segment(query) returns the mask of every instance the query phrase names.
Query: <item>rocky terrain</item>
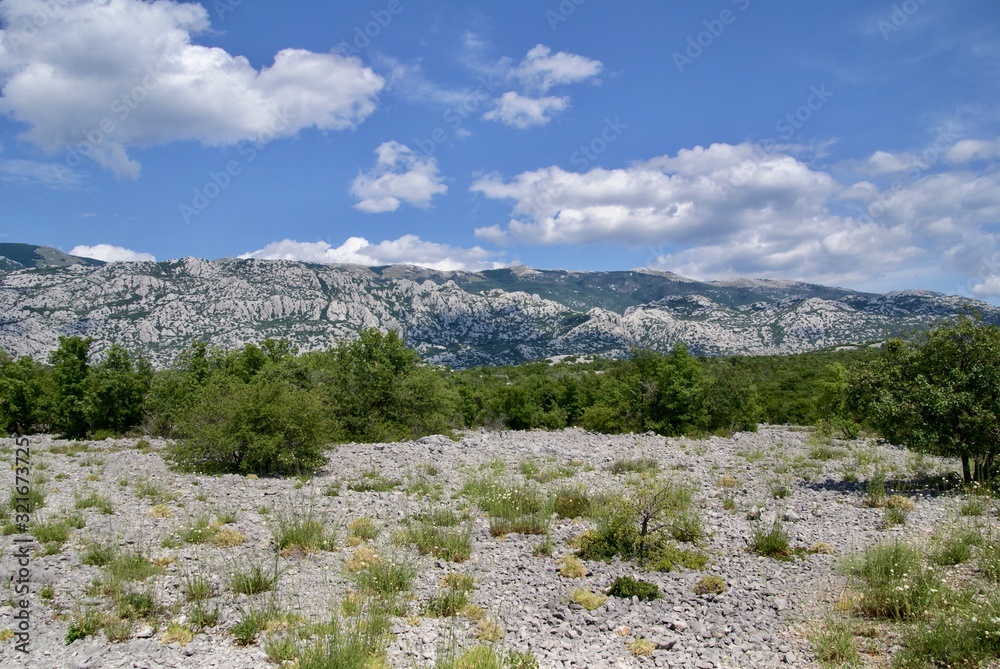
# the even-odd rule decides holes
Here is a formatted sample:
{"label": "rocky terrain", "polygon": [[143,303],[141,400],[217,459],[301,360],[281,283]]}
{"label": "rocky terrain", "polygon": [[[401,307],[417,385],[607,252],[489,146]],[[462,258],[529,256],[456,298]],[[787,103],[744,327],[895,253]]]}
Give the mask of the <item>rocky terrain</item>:
{"label": "rocky terrain", "polygon": [[[413,443],[339,446],[329,452],[329,463],[314,478],[270,479],[182,474],[169,469],[160,455],[163,442],[130,439],[69,443],[46,437],[32,438],[31,467],[46,495],[37,523],[76,516],[66,542],[36,546],[31,567],[31,653],[26,662],[10,635],[13,597],[0,606],[0,665],[76,669],[196,667],[233,669],[274,666],[277,641],[309,623],[325,621],[357,597],[365,567],[379,560],[412,567],[415,575],[392,616],[385,662],[392,667],[432,667],[447,653],[485,643],[507,652],[531,653],[541,667],[815,667],[811,636],[849,600],[850,582],[837,565],[845,558],[883,539],[906,538],[923,547],[959,518],[960,495],[910,487],[904,494],[914,504],[904,524],[886,528],[882,510],[864,505],[863,482],[879,470],[893,480],[952,472],[955,464],[864,441],[832,442],[802,430],[763,427],[759,432],[705,440],[669,439],[653,435],[606,436],[573,429],[561,432],[470,432],[457,441],[432,436]],[[576,574],[565,561],[575,538],[595,525],[590,519],[547,518],[547,536],[513,532],[492,536],[490,519],[473,501],[467,483],[488,479],[551,493],[577,485],[589,495],[620,494],[648,479],[610,469],[628,460],[654,459],[659,476],[691,487],[702,536],[683,546],[708,558],[701,567],[647,572],[631,562],[587,560]],[[95,565],[94,550],[102,546],[116,555],[142,555],[154,565],[146,580],[132,583],[151,596],[148,617],[117,630],[113,643],[106,630],[66,643],[68,631],[87,617],[116,610],[100,585],[111,567]],[[453,512],[471,540],[471,554],[461,560],[422,554],[400,533],[417,518]],[[336,530],[336,539],[312,550],[276,549],[281,524],[307,515]],[[770,526],[783,520],[795,556],[787,561],[761,556],[747,548],[755,528]],[[442,579],[455,572],[470,578],[467,606],[456,617],[435,617],[430,604],[442,591]],[[232,576],[255,564],[267,571],[276,559],[278,578],[270,592],[237,595]],[[663,597],[651,601],[601,596],[617,577],[627,575],[657,584]],[[250,611],[281,610],[279,621],[239,644],[237,630]],[[875,636],[861,641],[864,665],[882,667],[893,641]],[[15,573],[13,536],[3,537],[3,579]],[[708,575],[720,578],[725,591],[696,594],[696,586]],[[571,601],[577,589],[599,596],[593,611]],[[6,458],[12,458],[12,440],[2,441]],[[193,598],[196,582],[205,590]]]}
{"label": "rocky terrain", "polygon": [[365,328],[396,329],[427,361],[459,368],[481,365],[509,364],[564,355],[625,356],[634,345],[666,352],[679,341],[702,355],[782,354],[880,341],[885,337],[921,328],[970,309],[979,309],[987,322],[1000,322],[1000,310],[984,303],[920,291],[879,295],[786,281],[740,280],[704,283],[649,269],[619,272],[540,271],[522,267],[480,272],[439,272],[408,266],[374,268],[309,264],[289,261],[184,259],[167,262],[92,264],[43,247],[30,247],[5,264],[0,258],[0,346],[9,352],[44,359],[63,335],[93,336],[97,355],[115,341],[165,367],[196,339],[227,349],[270,337],[288,339],[303,351],[322,349]]}

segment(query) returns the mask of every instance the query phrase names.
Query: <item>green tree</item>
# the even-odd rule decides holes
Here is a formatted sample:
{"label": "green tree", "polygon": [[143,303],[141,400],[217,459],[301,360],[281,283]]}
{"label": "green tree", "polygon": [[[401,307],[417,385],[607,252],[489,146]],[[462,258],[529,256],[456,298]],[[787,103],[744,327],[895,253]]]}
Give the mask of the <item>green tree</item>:
{"label": "green tree", "polygon": [[92,339],[77,336],[59,338],[59,346],[50,354],[49,361],[52,366],[56,397],[55,408],[56,427],[62,430],[67,438],[80,438],[86,436],[88,428],[86,405],[85,400],[86,382],[89,371],[88,358]]}
{"label": "green tree", "polygon": [[706,375],[704,407],[709,429],[729,432],[742,431],[756,431],[762,414],[759,402],[757,387],[745,366],[735,358],[713,364]]}
{"label": "green tree", "polygon": [[28,433],[37,425],[46,425],[49,421],[45,407],[47,373],[43,367],[28,356],[23,356],[15,360],[4,351],[0,351],[0,426],[4,433]]}
{"label": "green tree", "polygon": [[101,361],[90,368],[85,385],[85,415],[91,430],[110,430],[121,435],[139,424],[143,417],[143,404],[153,376],[153,371],[149,362],[141,357],[135,360],[125,348],[116,343],[110,347]]}
{"label": "green tree", "polygon": [[264,476],[276,476],[302,473],[320,466],[324,463],[323,447],[328,435],[326,412],[317,393],[297,388],[279,380],[260,380],[250,383],[242,383],[232,378],[217,376],[199,388],[192,404],[177,419],[177,431],[180,437],[171,449],[171,456],[180,468],[210,474],[254,474]]}
{"label": "green tree", "polygon": [[943,324],[908,341],[896,339],[887,343],[884,354],[857,366],[849,374],[847,386],[847,406],[891,441],[914,450],[962,459],[965,481],[991,479],[993,462],[1000,444],[1000,328],[963,316],[954,322]]}

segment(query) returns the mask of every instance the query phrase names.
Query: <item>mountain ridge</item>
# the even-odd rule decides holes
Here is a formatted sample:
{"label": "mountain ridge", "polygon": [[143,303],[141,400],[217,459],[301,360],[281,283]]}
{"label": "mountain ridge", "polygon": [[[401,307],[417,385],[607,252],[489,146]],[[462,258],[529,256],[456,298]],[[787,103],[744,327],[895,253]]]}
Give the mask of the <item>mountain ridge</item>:
{"label": "mountain ridge", "polygon": [[755,355],[796,353],[816,349],[863,344],[931,325],[936,320],[975,309],[989,322],[1000,323],[1000,309],[972,300],[923,291],[877,294],[792,281],[753,279],[703,282],[656,270],[585,272],[515,267],[477,272],[441,271],[409,265],[375,267],[232,258],[212,261],[189,257],[170,261],[45,266],[0,272],[0,346],[15,354],[45,358],[63,334],[93,336],[97,355],[115,341],[147,356],[159,367],[168,365],[196,339],[225,349],[271,337],[287,339],[304,351],[325,348],[368,327],[398,330],[426,361],[456,367],[508,364],[563,355],[623,356],[636,346],[666,351],[680,341],[701,355]]}

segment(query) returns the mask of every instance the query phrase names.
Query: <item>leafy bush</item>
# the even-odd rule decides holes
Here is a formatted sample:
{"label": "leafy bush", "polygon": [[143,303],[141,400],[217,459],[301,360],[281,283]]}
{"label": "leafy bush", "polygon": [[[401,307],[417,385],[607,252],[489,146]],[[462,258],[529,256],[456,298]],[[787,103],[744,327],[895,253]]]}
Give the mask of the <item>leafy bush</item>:
{"label": "leafy bush", "polygon": [[629,576],[621,576],[614,581],[608,591],[609,596],[626,599],[636,597],[640,600],[647,601],[658,599],[662,596],[657,585],[649,582],[635,579]]}
{"label": "leafy bush", "polygon": [[324,464],[323,443],[327,435],[326,412],[316,395],[294,387],[283,381],[257,382],[243,385],[223,380],[207,384],[198,395],[193,405],[178,421],[178,429],[182,438],[170,450],[171,457],[181,469],[210,474],[253,474],[261,476],[300,474]]}

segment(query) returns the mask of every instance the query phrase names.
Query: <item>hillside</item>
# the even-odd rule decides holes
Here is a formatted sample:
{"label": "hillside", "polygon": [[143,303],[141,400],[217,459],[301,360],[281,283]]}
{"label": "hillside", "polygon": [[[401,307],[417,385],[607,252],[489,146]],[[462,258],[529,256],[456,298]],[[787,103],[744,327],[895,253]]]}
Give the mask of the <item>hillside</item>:
{"label": "hillside", "polygon": [[[195,339],[225,348],[270,337],[290,339],[303,351],[323,348],[364,328],[397,329],[428,361],[457,367],[513,363],[565,354],[625,355],[632,345],[664,350],[684,341],[697,355],[782,354],[875,341],[920,327],[970,308],[979,309],[989,322],[1000,322],[1000,310],[984,303],[915,290],[882,295],[787,281],[745,280],[698,282],[668,273],[643,270],[612,272],[541,271],[522,267],[479,272],[441,272],[409,266],[369,267],[321,265],[288,261],[183,259],[157,263],[59,264],[51,253],[48,264],[0,273],[0,346],[13,353],[43,357],[56,347],[59,335],[81,334],[95,338],[95,352],[117,341],[150,357],[158,366],[166,365]],[[23,265],[23,253],[6,258]]]}

